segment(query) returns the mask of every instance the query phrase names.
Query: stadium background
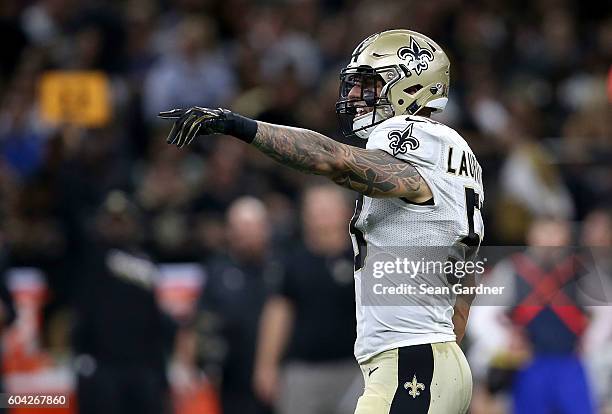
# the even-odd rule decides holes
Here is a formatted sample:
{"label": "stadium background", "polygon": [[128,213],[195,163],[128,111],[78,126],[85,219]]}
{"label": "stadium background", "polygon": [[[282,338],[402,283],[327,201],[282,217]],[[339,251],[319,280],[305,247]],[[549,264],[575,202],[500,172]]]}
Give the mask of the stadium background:
{"label": "stadium background", "polygon": [[[486,196],[486,245],[524,245],[527,228],[535,217],[553,216],[569,222],[576,242],[612,246],[610,207],[612,191],[612,68],[612,19],[604,3],[561,0],[513,1],[313,1],[179,0],[173,1],[3,0],[0,7],[0,263],[17,309],[17,321],[4,329],[4,389],[23,392],[76,392],[77,376],[91,368],[91,361],[76,352],[74,333],[82,309],[79,304],[96,280],[83,276],[98,265],[85,259],[101,226],[135,229],[144,252],[161,265],[161,275],[151,280],[120,280],[141,290],[122,309],[156,298],[143,312],[161,310],[169,322],[158,327],[170,374],[171,404],[177,412],[217,412],[215,366],[198,375],[186,350],[200,342],[193,329],[206,285],[207,262],[226,251],[225,218],[230,205],[245,194],[261,200],[269,211],[270,250],[281,256],[301,238],[299,208],[304,189],[320,181],[279,166],[237,141],[217,136],[181,151],[164,143],[169,126],[156,119],[157,111],[193,105],[223,107],[266,121],[309,128],[341,140],[334,113],[339,71],[358,42],[374,31],[402,27],[423,32],[444,46],[451,59],[451,89],[448,110],[435,118],[457,129],[469,142],[482,165]],[[141,330],[120,331],[96,324],[108,340],[148,350],[148,338],[132,344]],[[506,397],[482,395],[474,412],[505,412]],[[598,349],[612,350],[610,331],[596,335]],[[611,372],[595,377],[594,387],[609,385]],[[99,306],[115,306],[118,302],[111,289]],[[588,361],[596,352],[586,344],[584,358]],[[610,397],[610,387],[599,394]]]}

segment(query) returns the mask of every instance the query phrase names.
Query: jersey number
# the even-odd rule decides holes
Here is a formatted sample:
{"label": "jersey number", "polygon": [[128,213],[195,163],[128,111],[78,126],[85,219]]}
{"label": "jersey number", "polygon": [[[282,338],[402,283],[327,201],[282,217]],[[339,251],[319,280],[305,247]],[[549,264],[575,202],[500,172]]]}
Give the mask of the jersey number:
{"label": "jersey number", "polygon": [[475,208],[476,209],[480,210],[480,198],[478,193],[476,193],[474,189],[469,187],[465,187],[465,197],[467,214],[468,226],[468,235],[461,239],[461,242],[470,247],[478,248],[481,242],[480,235],[475,232],[474,219]]}
{"label": "jersey number", "polygon": [[354,257],[354,270],[357,271],[362,268],[367,254],[367,244],[363,232],[356,227],[357,220],[358,220],[362,210],[363,204],[363,195],[360,195],[356,203],[356,206],[354,214],[350,222],[350,233],[354,236],[357,246],[357,250]]}

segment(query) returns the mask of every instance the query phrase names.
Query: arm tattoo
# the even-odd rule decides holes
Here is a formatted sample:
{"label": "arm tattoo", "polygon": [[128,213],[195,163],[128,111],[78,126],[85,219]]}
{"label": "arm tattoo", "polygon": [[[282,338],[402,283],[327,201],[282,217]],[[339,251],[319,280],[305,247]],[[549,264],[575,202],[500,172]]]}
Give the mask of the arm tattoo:
{"label": "arm tattoo", "polygon": [[381,150],[369,150],[353,147],[340,143],[313,131],[258,122],[258,130],[253,143],[259,150],[281,163],[306,173],[324,175],[340,185],[372,197],[398,197],[423,198],[423,202],[432,196],[430,189],[418,172],[410,163],[402,161]]}

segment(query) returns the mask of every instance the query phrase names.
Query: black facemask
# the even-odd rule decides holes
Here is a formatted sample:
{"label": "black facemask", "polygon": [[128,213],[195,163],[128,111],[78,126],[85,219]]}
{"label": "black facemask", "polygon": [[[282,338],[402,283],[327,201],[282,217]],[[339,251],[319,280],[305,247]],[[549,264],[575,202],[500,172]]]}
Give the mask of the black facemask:
{"label": "black facemask", "polygon": [[[372,68],[368,66],[362,66],[355,68],[346,68],[341,71],[340,80],[339,100],[336,104],[336,111],[343,134],[347,137],[355,137],[355,133],[361,130],[372,126],[382,122],[382,120],[376,121],[376,110],[384,106],[392,107],[386,98],[381,98],[381,91],[384,85],[382,77]],[[354,131],[354,118],[366,115],[371,115],[372,121],[366,126]],[[353,90],[358,90],[359,94],[352,93],[355,96],[349,96]]]}

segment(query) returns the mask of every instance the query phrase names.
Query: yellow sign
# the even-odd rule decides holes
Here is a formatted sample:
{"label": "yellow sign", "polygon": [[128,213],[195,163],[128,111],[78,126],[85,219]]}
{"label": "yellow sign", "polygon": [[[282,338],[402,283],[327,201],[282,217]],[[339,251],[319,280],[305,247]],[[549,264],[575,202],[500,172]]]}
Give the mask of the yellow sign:
{"label": "yellow sign", "polygon": [[102,72],[94,71],[51,71],[41,75],[39,92],[40,104],[43,120],[52,123],[67,123],[87,127],[100,127],[108,123],[111,114],[110,87],[108,76]]}

